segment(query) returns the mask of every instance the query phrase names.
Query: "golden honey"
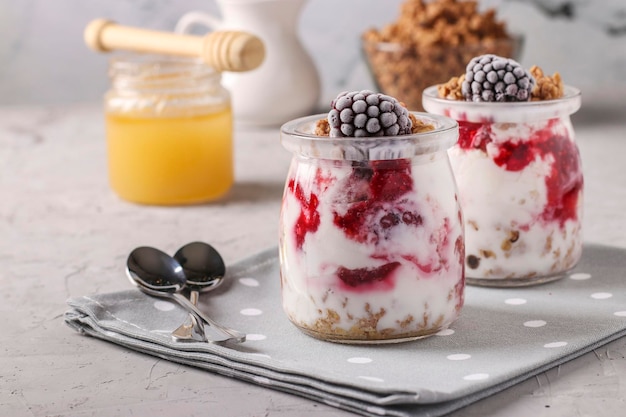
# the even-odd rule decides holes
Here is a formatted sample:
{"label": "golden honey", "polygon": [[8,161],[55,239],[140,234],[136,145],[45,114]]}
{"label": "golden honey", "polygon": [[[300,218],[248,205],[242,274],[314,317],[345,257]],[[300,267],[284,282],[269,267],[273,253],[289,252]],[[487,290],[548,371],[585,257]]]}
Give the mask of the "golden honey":
{"label": "golden honey", "polygon": [[163,61],[143,59],[139,62],[125,60],[112,63],[112,88],[106,95],[106,123],[109,177],[111,187],[122,199],[141,204],[164,205],[192,204],[214,200],[226,194],[234,182],[232,130],[232,113],[228,94],[219,84],[219,75],[197,61],[179,59]]}

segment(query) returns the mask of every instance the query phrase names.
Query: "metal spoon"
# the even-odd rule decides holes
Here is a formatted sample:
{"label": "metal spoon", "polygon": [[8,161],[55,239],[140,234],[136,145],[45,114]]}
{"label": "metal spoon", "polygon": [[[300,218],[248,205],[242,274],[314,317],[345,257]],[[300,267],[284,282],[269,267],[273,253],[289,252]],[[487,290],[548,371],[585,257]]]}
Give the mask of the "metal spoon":
{"label": "metal spoon", "polygon": [[[192,242],[180,248],[174,255],[174,259],[179,262],[182,267],[187,280],[186,286],[190,291],[189,299],[192,304],[197,305],[199,294],[201,292],[207,292],[216,288],[223,282],[223,278],[225,274],[225,265],[221,256],[211,245],[203,242]],[[196,330],[197,325],[194,322],[194,316],[190,313],[188,321],[184,323],[172,332],[172,338],[177,341],[197,341],[200,336]]]}
{"label": "metal spoon", "polygon": [[245,341],[245,334],[221,326],[213,321],[182,295],[178,294],[185,286],[186,280],[182,267],[178,261],[158,249],[147,247],[140,247],[133,250],[130,254],[127,261],[127,274],[131,282],[148,295],[172,299],[177,302],[189,312],[193,314],[198,322],[203,324],[203,329],[206,335],[205,340],[209,342],[225,342],[230,341],[241,342]]}

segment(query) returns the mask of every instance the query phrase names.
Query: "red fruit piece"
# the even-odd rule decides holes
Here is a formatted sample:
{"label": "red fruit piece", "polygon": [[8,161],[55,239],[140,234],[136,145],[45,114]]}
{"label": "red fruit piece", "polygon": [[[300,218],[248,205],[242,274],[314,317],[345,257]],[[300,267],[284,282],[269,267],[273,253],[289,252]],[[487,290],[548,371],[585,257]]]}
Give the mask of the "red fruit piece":
{"label": "red fruit piece", "polygon": [[[497,143],[497,153],[493,158],[495,164],[508,171],[518,172],[524,169],[535,160],[544,160],[551,156],[554,161],[550,172],[545,178],[548,194],[548,201],[541,216],[544,221],[558,221],[562,227],[566,220],[577,220],[578,197],[583,187],[583,179],[578,150],[573,142],[566,136],[555,132],[555,128],[560,123],[559,119],[552,119],[545,128],[535,132],[532,137]],[[458,146],[466,150],[479,149],[486,153],[486,144],[491,143],[492,127],[491,123],[475,123],[460,121]]]}
{"label": "red fruit piece", "polygon": [[387,280],[396,268],[400,267],[400,262],[391,262],[375,268],[364,268],[350,269],[343,267],[339,267],[336,274],[341,281],[350,287],[358,287],[364,285]]}
{"label": "red fruit piece", "polygon": [[459,121],[459,137],[458,144],[460,148],[468,150],[469,149],[479,149],[486,153],[486,145],[491,142],[491,125],[487,123],[486,124],[480,123],[475,123],[463,121]]}
{"label": "red fruit piece", "polygon": [[318,197],[313,193],[307,198],[300,184],[296,184],[293,179],[289,181],[288,188],[294,195],[296,199],[300,202],[301,207],[301,211],[294,227],[295,238],[298,249],[302,248],[307,233],[314,233],[318,229],[320,222],[319,212],[317,210],[319,203]]}
{"label": "red fruit piece", "polygon": [[413,185],[413,181],[411,176],[410,165],[408,161],[399,160],[394,162],[395,167],[374,167],[372,178],[370,180],[370,185],[372,193],[372,198],[377,201],[386,201],[391,202],[412,190]]}
{"label": "red fruit piece", "polygon": [[[402,210],[401,205],[390,210],[385,203],[396,202],[413,189],[413,183],[410,160],[396,160],[392,161],[371,161],[371,168],[355,168],[343,194],[353,197],[359,196],[350,206],[344,215],[334,212],[334,224],[343,230],[347,237],[359,242],[375,242],[384,235],[386,230],[403,223],[418,226],[422,224],[422,219],[419,214]],[[382,209],[388,211],[378,220],[371,221],[380,215]]]}
{"label": "red fruit piece", "polygon": [[508,141],[499,145],[499,154],[493,159],[497,165],[509,171],[516,172],[522,170],[532,162],[538,159],[546,159],[551,155],[553,162],[550,172],[545,178],[548,201],[541,217],[546,221],[558,221],[562,227],[564,223],[568,219],[577,220],[578,194],[583,187],[583,179],[578,150],[575,145],[568,137],[553,133],[554,125],[559,119],[554,119],[543,129],[536,132],[532,137],[525,141]]}
{"label": "red fruit piece", "polygon": [[333,220],[335,225],[342,229],[348,238],[361,242],[366,242],[369,233],[368,222],[369,214],[372,209],[372,205],[367,201],[362,201],[353,204],[343,216],[336,213],[335,212]]}

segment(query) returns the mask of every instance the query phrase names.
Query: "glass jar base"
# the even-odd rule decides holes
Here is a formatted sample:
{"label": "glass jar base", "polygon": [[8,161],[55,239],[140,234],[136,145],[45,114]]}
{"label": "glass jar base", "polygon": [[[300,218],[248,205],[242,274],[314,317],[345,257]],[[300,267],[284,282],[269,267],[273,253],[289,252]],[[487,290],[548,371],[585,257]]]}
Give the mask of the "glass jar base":
{"label": "glass jar base", "polygon": [[121,199],[134,204],[149,206],[162,206],[166,207],[171,206],[188,206],[201,205],[220,201],[224,199],[230,190],[230,188],[225,191],[218,194],[207,196],[200,196],[177,198],[170,198],[166,197],[162,198],[151,198],[153,197],[144,198],[137,196],[132,196],[126,195],[114,190],[115,194]]}
{"label": "glass jar base", "polygon": [[403,333],[391,336],[386,336],[379,334],[375,336],[367,338],[359,338],[349,334],[334,334],[322,333],[293,323],[297,328],[305,334],[317,339],[335,343],[344,344],[374,345],[402,343],[427,338],[434,335],[439,332],[448,328],[448,326],[444,326],[429,330],[421,331],[417,332]]}
{"label": "glass jar base", "polygon": [[466,277],[466,284],[474,286],[507,288],[512,287],[521,287],[539,285],[559,280],[566,276],[567,270],[554,275],[546,276],[511,278],[480,278]]}
{"label": "glass jar base", "polygon": [[225,181],[219,186],[204,187],[210,190],[200,190],[203,192],[187,193],[186,194],[169,192],[161,190],[138,186],[131,188],[110,182],[111,188],[116,195],[121,199],[135,204],[153,206],[185,206],[200,205],[214,202],[222,200],[228,195],[233,186],[233,181]]}

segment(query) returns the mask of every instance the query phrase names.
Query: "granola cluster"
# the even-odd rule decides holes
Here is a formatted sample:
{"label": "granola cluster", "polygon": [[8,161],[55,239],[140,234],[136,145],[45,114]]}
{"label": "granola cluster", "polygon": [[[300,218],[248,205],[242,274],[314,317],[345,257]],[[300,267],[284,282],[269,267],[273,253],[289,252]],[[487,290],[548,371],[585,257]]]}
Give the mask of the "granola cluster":
{"label": "granola cluster", "polygon": [[[540,67],[535,65],[530,68],[529,72],[535,80],[535,84],[532,90],[530,100],[535,101],[556,99],[563,96],[564,92],[563,82],[559,73],[555,72],[552,76],[546,75]],[[461,89],[466,74],[458,76],[453,76],[445,83],[437,85],[438,97],[453,100],[466,100]]]}
{"label": "granola cluster", "polygon": [[557,71],[551,76],[545,75],[542,69],[535,65],[528,70],[535,79],[536,83],[531,94],[531,100],[547,100],[556,99],[562,97],[564,93],[564,89],[562,80],[560,75]]}
{"label": "granola cluster", "polygon": [[[412,123],[412,127],[411,134],[414,134],[426,132],[434,130],[434,126],[421,120],[416,118],[412,113],[409,113],[409,118]],[[318,136],[330,136],[330,125],[327,119],[321,119],[316,122],[314,134]]]}
{"label": "granola cluster", "polygon": [[430,2],[422,0],[406,0],[401,6],[400,15],[396,22],[387,25],[380,30],[371,29],[362,34],[364,50],[379,90],[404,102],[410,110],[422,110],[421,101],[422,92],[426,87],[443,82],[456,74],[463,73],[467,64],[474,56],[489,53],[504,56],[514,56],[517,42],[507,33],[505,24],[497,20],[494,8],[481,12],[477,1],[447,0],[437,0]]}
{"label": "granola cluster", "polygon": [[464,74],[458,77],[456,76],[452,77],[449,81],[443,84],[439,84],[437,87],[439,97],[452,100],[464,100],[464,97],[462,93],[462,85],[465,78]]}
{"label": "granola cluster", "polygon": [[422,0],[407,0],[401,6],[400,15],[397,21],[386,26],[380,30],[371,29],[363,35],[366,40],[378,42],[393,42],[407,45],[426,46],[438,45],[455,46],[481,42],[481,41],[508,38],[504,22],[497,21],[494,8],[481,13],[478,9],[478,1],[440,0],[429,2]]}

